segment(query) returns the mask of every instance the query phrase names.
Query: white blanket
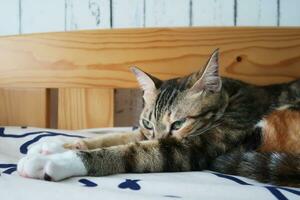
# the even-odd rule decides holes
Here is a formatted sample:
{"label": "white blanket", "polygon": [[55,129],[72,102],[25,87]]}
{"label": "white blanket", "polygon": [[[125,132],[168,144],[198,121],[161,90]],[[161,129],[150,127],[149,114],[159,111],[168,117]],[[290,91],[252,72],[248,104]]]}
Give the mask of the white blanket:
{"label": "white blanket", "polygon": [[[2,172],[0,178],[0,199],[5,200],[54,200],[65,199],[77,200],[90,199],[103,199],[107,200],[112,199],[129,200],[140,199],[153,199],[157,200],[162,199],[193,199],[197,200],[204,199],[206,200],[211,199],[215,200],[219,199],[238,200],[247,199],[251,200],[256,199],[277,199],[281,200],[290,199],[300,199],[300,189],[279,187],[262,184],[256,182],[245,178],[221,174],[207,171],[201,172],[163,173],[139,174],[121,174],[102,177],[75,177],[59,182],[49,182],[41,180],[28,179],[19,176],[16,171],[16,165],[19,159],[26,154],[28,148],[37,142],[49,140],[72,140],[76,137],[89,137],[95,135],[95,133],[86,133],[86,131],[68,131],[19,127],[0,127],[0,171]],[[98,129],[99,134],[106,131],[108,129]],[[120,131],[120,129],[110,129],[108,130]]]}

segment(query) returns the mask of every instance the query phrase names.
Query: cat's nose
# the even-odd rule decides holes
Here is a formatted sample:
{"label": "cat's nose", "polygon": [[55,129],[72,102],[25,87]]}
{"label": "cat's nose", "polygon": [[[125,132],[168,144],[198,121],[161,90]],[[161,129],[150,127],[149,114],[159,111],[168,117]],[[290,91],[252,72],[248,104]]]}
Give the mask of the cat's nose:
{"label": "cat's nose", "polygon": [[160,133],[156,135],[156,139],[160,139],[165,138],[168,136],[168,133],[164,131],[165,132],[160,132]]}

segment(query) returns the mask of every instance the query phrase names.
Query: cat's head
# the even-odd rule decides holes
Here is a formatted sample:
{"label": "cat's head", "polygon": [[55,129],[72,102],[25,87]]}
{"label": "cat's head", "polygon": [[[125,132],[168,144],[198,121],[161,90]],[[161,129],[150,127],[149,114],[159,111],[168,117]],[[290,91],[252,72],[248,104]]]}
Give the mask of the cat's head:
{"label": "cat's head", "polygon": [[203,132],[216,124],[224,112],[226,101],[222,91],[222,81],[218,71],[219,66],[218,61],[219,51],[217,49],[211,56],[203,70],[197,72],[185,77],[163,81],[134,67],[132,70],[136,77],[140,86],[143,91],[144,107],[140,116],[140,128],[147,139],[155,139],[164,138],[170,136],[174,136],[179,138],[183,138],[192,135],[199,134]]}

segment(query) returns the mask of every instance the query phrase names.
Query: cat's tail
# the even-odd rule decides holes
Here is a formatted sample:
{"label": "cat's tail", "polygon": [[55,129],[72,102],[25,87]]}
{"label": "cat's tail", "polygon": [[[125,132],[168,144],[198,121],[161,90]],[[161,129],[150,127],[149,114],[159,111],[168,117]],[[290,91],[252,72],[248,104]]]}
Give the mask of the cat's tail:
{"label": "cat's tail", "polygon": [[300,154],[291,154],[270,152],[262,153],[253,151],[249,152],[244,152],[240,150],[236,151],[230,152],[219,157],[211,164],[210,169],[217,172],[247,177],[253,179],[257,180],[261,182],[268,183],[276,185],[296,187],[300,187]]}

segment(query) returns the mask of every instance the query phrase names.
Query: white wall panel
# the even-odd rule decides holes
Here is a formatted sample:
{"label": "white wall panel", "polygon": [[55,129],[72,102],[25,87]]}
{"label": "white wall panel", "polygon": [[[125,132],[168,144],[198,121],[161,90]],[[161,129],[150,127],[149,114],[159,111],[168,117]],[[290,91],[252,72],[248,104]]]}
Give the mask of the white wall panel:
{"label": "white wall panel", "polygon": [[61,0],[21,0],[21,32],[24,33],[46,32],[63,31],[65,30],[65,1]]}
{"label": "white wall panel", "polygon": [[277,0],[237,0],[237,14],[236,25],[239,26],[239,25],[244,26],[277,26]]}
{"label": "white wall panel", "polygon": [[170,27],[187,26],[191,25],[196,26],[231,26],[235,24],[239,26],[300,26],[300,0],[42,0],[0,0],[0,35],[12,35],[20,33],[50,32],[55,31],[93,29],[114,27],[115,28],[154,27]]}
{"label": "white wall panel", "polygon": [[122,28],[139,27],[143,27],[144,25],[144,1],[142,0],[113,0],[112,3],[113,23],[113,27]]}
{"label": "white wall panel", "polygon": [[195,26],[233,26],[234,24],[234,0],[193,0],[192,3],[192,25]]}
{"label": "white wall panel", "polygon": [[280,25],[283,26],[300,26],[300,0],[281,0],[280,3]]}
{"label": "white wall panel", "polygon": [[0,35],[14,35],[19,33],[19,0],[0,0]]}
{"label": "white wall panel", "polygon": [[108,0],[66,0],[66,30],[77,30],[90,29],[105,28],[109,28],[110,26],[110,1]]}
{"label": "white wall panel", "polygon": [[145,26],[148,27],[154,27],[187,26],[190,24],[190,1],[188,0],[145,0]]}

